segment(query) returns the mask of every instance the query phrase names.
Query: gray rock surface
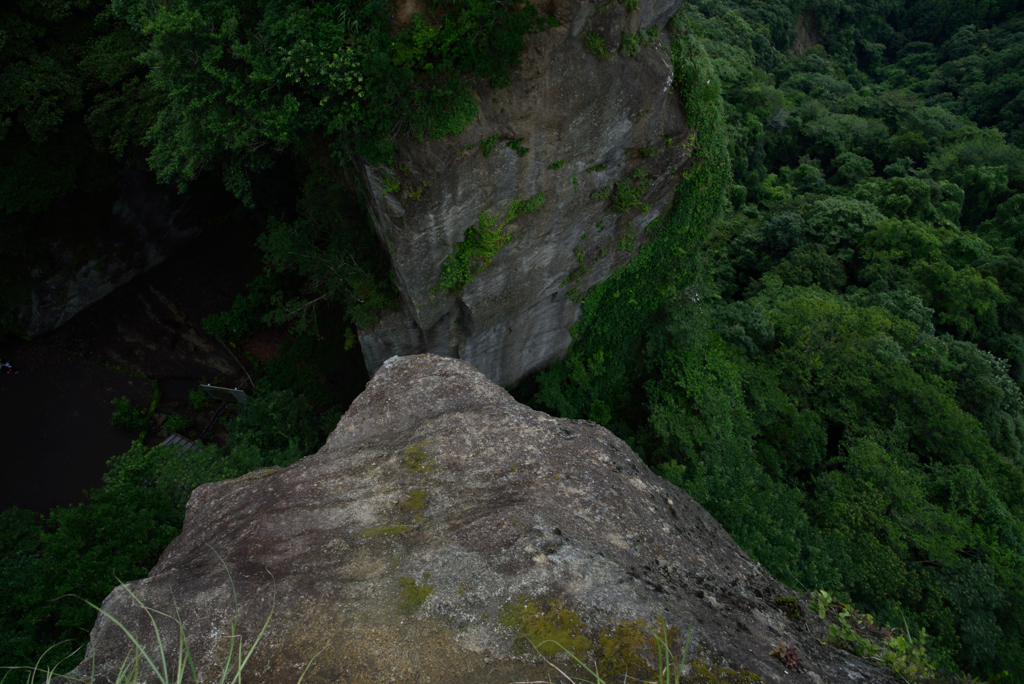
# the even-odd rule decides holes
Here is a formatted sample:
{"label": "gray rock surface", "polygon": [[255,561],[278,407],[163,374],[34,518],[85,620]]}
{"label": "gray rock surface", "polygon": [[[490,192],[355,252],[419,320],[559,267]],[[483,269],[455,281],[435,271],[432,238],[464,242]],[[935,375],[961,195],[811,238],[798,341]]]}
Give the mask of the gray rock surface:
{"label": "gray rock surface", "polygon": [[[692,624],[691,657],[748,670],[771,682],[891,682],[884,673],[844,652],[819,645],[825,627],[812,614],[799,623],[789,620],[772,598],[792,594],[738,547],[720,525],[684,492],[653,474],[621,440],[594,423],[556,419],[523,406],[464,361],[428,355],[389,359],[343,417],[322,450],[287,468],[258,471],[237,479],[203,486],[192,492],[183,533],[167,548],[149,577],[113,591],[102,607],[139,637],[150,656],[157,650],[148,616],[132,601],[181,617],[201,681],[213,681],[228,653],[232,620],[238,620],[236,644],[247,650],[269,617],[269,624],[247,667],[246,681],[293,683],[316,655],[304,682],[378,683],[396,681],[467,684],[546,681],[557,674],[529,652],[519,653],[516,629],[500,619],[521,599],[571,610],[585,625],[583,633],[597,646],[599,633],[639,619],[652,626],[660,615],[684,635]],[[89,653],[73,675],[85,675],[95,665],[101,682],[122,663],[131,649],[112,619],[100,617],[92,632]],[[804,661],[789,673],[769,651],[780,641],[794,642]],[[167,619],[158,617],[169,651],[175,651],[177,631]]]}
{"label": "gray rock surface", "polygon": [[[644,0],[637,11],[627,13],[621,4],[552,0],[539,9],[559,20],[559,26],[527,38],[521,66],[514,71],[510,87],[499,89],[474,83],[480,114],[464,133],[445,139],[400,143],[394,167],[359,165],[378,236],[388,248],[402,303],[400,311],[387,312],[376,327],[359,331],[360,342],[371,374],[389,356],[426,352],[466,359],[497,384],[509,385],[564,355],[571,341],[569,328],[580,316],[579,296],[629,261],[646,238],[649,224],[670,206],[679,171],[687,166],[692,141],[672,80],[673,71],[668,50],[657,40],[631,57],[617,52],[623,35],[665,24],[682,0]],[[504,228],[511,239],[470,283],[455,293],[439,288],[444,262],[484,211],[503,216],[513,200],[535,197],[539,192],[547,198],[540,211],[520,217]],[[636,207],[615,214],[610,199],[593,199],[592,194],[604,188],[635,186],[641,182],[650,183],[642,199],[647,213]],[[595,57],[584,42],[591,33],[600,36],[613,58]],[[492,136],[499,136],[488,157],[478,143]],[[514,140],[529,151],[522,156],[507,145]],[[631,177],[640,168],[647,176],[644,182]]]}

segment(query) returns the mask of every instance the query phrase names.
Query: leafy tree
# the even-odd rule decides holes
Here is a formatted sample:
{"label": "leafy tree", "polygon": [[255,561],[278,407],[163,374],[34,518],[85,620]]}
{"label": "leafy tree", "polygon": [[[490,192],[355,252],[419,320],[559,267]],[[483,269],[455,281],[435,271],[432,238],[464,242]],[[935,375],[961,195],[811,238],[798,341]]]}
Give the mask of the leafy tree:
{"label": "leafy tree", "polygon": [[354,152],[375,161],[391,161],[396,133],[440,137],[462,131],[477,114],[477,107],[460,75],[469,71],[500,86],[508,82],[510,68],[517,64],[524,36],[548,26],[532,5],[495,4],[481,0],[439,0],[430,6],[430,13],[416,16],[411,27],[394,37],[386,3],[339,0],[311,5],[296,1],[247,3],[175,0],[154,4],[131,0],[119,0],[115,11],[150,40],[144,55],[156,88],[169,96],[147,138],[153,146],[150,161],[161,180],[188,183],[206,168],[220,168],[226,187],[251,204],[253,178],[273,165],[278,154],[312,136],[321,137],[333,153],[344,157]]}

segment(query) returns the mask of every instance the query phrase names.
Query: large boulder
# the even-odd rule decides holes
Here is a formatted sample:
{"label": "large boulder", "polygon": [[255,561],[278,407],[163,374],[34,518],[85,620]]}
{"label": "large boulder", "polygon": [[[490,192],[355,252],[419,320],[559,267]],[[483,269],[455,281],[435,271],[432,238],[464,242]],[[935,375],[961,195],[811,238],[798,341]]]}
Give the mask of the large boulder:
{"label": "large boulder", "polygon": [[[522,405],[463,361],[429,355],[389,359],[350,408],[320,451],[287,468],[257,471],[238,479],[205,485],[191,494],[183,533],[168,547],[147,578],[117,589],[104,601],[103,610],[134,633],[151,657],[159,651],[148,616],[135,602],[181,618],[201,681],[214,681],[232,645],[248,649],[269,617],[269,624],[247,666],[247,681],[293,684],[315,656],[304,682],[379,683],[389,681],[473,684],[542,681],[555,675],[523,638],[557,637],[581,656],[603,664],[627,662],[638,675],[652,656],[646,637],[662,617],[678,634],[674,648],[677,659],[692,626],[688,657],[753,674],[742,681],[841,682],[891,681],[884,673],[842,651],[821,646],[813,615],[794,622],[775,598],[793,594],[744,553],[714,519],[681,490],[653,474],[625,443],[595,423],[556,419]],[[111,618],[97,619],[87,658],[73,675],[84,676],[95,666],[101,683],[132,654],[128,642]],[[793,642],[803,661],[791,670],[769,652],[780,642]],[[169,654],[177,649],[177,628],[165,617],[157,617]]]}
{"label": "large boulder", "polygon": [[[667,35],[642,36],[643,48],[619,52],[623,39],[663,27],[682,0],[643,0],[633,12],[614,1],[552,0],[537,7],[558,20],[559,26],[529,37],[509,87],[495,88],[483,82],[472,83],[480,114],[463,133],[445,139],[400,142],[392,167],[375,166],[357,162],[378,236],[388,249],[402,309],[384,313],[377,325],[358,334],[369,372],[392,356],[428,352],[466,359],[497,384],[510,385],[564,355],[571,341],[569,329],[580,315],[580,295],[628,262],[646,238],[650,223],[667,209],[693,144],[675,88]],[[545,200],[536,212],[521,215],[500,229],[510,239],[469,283],[451,289],[443,283],[445,263],[485,211],[501,225],[514,201],[540,197]]]}

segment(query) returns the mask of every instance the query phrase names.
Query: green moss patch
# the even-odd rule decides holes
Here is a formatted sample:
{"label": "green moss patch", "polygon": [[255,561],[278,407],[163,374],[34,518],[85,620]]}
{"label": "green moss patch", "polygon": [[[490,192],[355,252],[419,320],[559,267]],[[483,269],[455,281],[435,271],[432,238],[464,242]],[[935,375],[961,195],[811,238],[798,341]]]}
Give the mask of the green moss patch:
{"label": "green moss patch", "polygon": [[402,464],[404,468],[411,473],[424,473],[433,471],[435,460],[426,453],[423,449],[425,441],[406,447],[403,452]]}
{"label": "green moss patch", "polygon": [[405,501],[400,504],[401,508],[413,512],[419,511],[424,507],[426,494],[423,490],[411,490],[408,495]]}
{"label": "green moss patch", "polygon": [[781,596],[773,598],[773,603],[786,611],[787,615],[790,619],[798,622],[803,620],[803,612],[799,604],[799,600],[795,597],[786,597]]}
{"label": "green moss patch", "polygon": [[412,577],[401,577],[398,581],[402,589],[402,593],[399,608],[401,611],[411,613],[418,609],[426,599],[433,591],[433,587],[425,582],[430,577],[430,573],[424,573],[423,578],[423,584],[417,584],[416,580]]}
{"label": "green moss patch", "polygon": [[712,664],[708,664],[695,660],[692,664],[691,674],[678,680],[682,682],[691,682],[695,684],[754,684],[761,683],[765,681],[755,674],[746,670],[735,671],[730,669]]}
{"label": "green moss patch", "polygon": [[[649,648],[653,649],[652,640],[648,626],[645,621],[639,620],[620,623],[612,629],[601,633],[599,637],[600,654],[597,661],[600,675],[608,681],[617,681],[625,675],[645,680],[655,676],[642,654]],[[669,635],[674,638],[675,632]]]}
{"label": "green moss patch", "polygon": [[566,650],[581,659],[585,659],[593,643],[584,635],[585,625],[581,617],[573,611],[565,607],[560,599],[533,599],[522,597],[518,602],[504,606],[500,615],[501,622],[519,630],[537,650],[543,656],[550,657]]}
{"label": "green moss patch", "polygon": [[381,525],[366,529],[362,532],[362,536],[369,539],[382,537],[397,536],[403,533],[410,526],[398,524],[396,525]]}

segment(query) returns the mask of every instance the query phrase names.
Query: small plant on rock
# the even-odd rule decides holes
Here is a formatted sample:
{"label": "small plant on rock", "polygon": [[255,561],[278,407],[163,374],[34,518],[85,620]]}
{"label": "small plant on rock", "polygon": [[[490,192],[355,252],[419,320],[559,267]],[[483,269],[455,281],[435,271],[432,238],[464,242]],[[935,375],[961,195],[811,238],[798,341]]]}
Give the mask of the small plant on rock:
{"label": "small plant on rock", "polygon": [[780,642],[769,654],[777,657],[788,669],[796,669],[800,664],[801,658],[794,643],[790,642]]}
{"label": "small plant on rock", "polygon": [[584,38],[585,46],[590,53],[602,59],[610,59],[614,56],[607,48],[605,41],[599,34],[591,32],[585,35]]}
{"label": "small plant on rock", "polygon": [[489,156],[494,145],[499,139],[499,134],[495,134],[481,140],[479,144],[485,158]]}
{"label": "small plant on rock", "polygon": [[530,148],[523,147],[521,138],[516,140],[508,141],[507,146],[515,151],[519,157],[525,156],[528,152]]}

